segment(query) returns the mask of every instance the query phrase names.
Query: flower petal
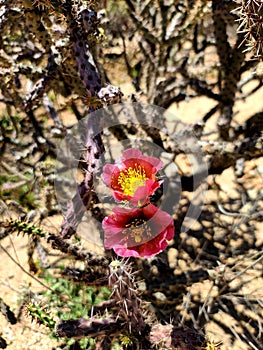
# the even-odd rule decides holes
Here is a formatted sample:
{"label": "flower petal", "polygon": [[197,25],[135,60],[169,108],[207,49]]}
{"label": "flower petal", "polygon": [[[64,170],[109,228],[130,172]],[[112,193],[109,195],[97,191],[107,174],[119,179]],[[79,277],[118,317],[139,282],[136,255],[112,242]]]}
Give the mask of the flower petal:
{"label": "flower petal", "polygon": [[105,232],[105,240],[104,238],[105,249],[109,249],[113,248],[116,253],[117,254],[123,257],[133,256],[134,257],[149,257],[159,253],[165,249],[168,245],[167,241],[172,239],[174,234],[174,225],[173,218],[167,213],[159,209],[153,205],[150,204],[143,208],[125,209],[127,208],[114,208],[112,215],[104,219],[102,225]]}
{"label": "flower petal", "polygon": [[129,148],[124,151],[122,157],[123,162],[126,160],[134,159],[138,161],[138,159],[145,161],[151,164],[151,166],[155,168],[155,173],[160,170],[163,166],[163,162],[159,159],[155,157],[147,156],[143,155],[140,150],[133,148]]}
{"label": "flower petal", "polygon": [[146,156],[143,155],[140,150],[133,148],[129,148],[124,151],[121,158],[113,164],[106,164],[103,169],[102,178],[106,185],[110,187],[113,193],[113,196],[116,202],[125,201],[129,201],[132,206],[142,206],[148,201],[150,196],[154,193],[161,183],[156,177],[156,173],[163,166],[163,162],[157,158]]}
{"label": "flower petal", "polygon": [[116,165],[110,164],[105,164],[103,168],[102,178],[104,182],[107,186],[111,186],[112,176],[115,171],[116,173]]}
{"label": "flower petal", "polygon": [[[158,235],[162,231],[167,229],[172,222],[173,224],[173,218],[166,212],[156,207],[152,204],[149,204],[149,205],[143,208],[144,213],[145,217],[149,220],[148,223],[150,226],[154,236]],[[171,240],[173,236],[173,234],[171,238],[171,232],[169,232],[169,237],[166,239]]]}

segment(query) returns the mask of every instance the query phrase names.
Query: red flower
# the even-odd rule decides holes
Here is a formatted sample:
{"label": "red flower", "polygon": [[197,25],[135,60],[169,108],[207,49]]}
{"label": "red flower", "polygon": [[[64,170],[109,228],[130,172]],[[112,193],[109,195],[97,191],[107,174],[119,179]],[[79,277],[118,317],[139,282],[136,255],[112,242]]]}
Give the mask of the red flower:
{"label": "red flower", "polygon": [[149,200],[149,196],[151,196],[163,181],[158,181],[155,174],[160,170],[163,165],[162,161],[156,158],[142,155],[141,151],[131,148],[124,151],[123,155],[118,163],[112,164],[106,164],[103,169],[102,177],[104,182],[112,189],[114,198],[117,202],[127,200],[135,206],[141,206]]}
{"label": "red flower", "polygon": [[165,249],[168,245],[167,241],[171,240],[174,235],[174,227],[173,218],[167,213],[159,209],[152,204],[150,204],[143,208],[136,208],[130,209],[114,207],[112,215],[105,218],[102,223],[102,226],[105,233],[104,241],[105,249],[114,249],[115,253],[120,256],[125,257],[133,256],[134,257],[149,257],[159,253]]}

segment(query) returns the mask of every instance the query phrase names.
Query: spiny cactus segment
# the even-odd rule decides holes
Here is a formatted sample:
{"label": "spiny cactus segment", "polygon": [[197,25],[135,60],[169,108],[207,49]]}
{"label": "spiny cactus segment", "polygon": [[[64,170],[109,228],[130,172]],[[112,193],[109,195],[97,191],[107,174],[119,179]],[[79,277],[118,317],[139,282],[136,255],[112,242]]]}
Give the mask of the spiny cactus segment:
{"label": "spiny cactus segment", "polygon": [[36,322],[37,324],[46,326],[47,327],[51,330],[53,331],[56,322],[55,321],[47,311],[48,310],[44,306],[37,302],[32,300],[25,304],[24,308],[24,312],[27,317],[31,318],[31,320]]}
{"label": "spiny cactus segment", "polygon": [[46,231],[42,229],[37,227],[29,222],[17,220],[10,220],[4,225],[6,230],[10,233],[17,231],[20,233],[31,235],[39,237],[45,237],[46,235]]}
{"label": "spiny cactus segment", "polygon": [[194,329],[173,326],[172,324],[168,324],[164,325],[159,324],[152,326],[151,331],[149,337],[151,343],[155,349],[186,350],[220,350],[220,343],[215,343],[212,341],[206,339],[203,334],[198,331]]}
{"label": "spiny cactus segment", "polygon": [[118,313],[118,317],[127,324],[129,332],[135,334],[141,334],[145,329],[146,325],[143,318],[141,310],[141,303],[135,283],[134,273],[132,271],[131,265],[127,261],[123,260],[115,260],[110,263],[109,267],[110,271],[109,280],[109,285],[112,289],[111,298],[116,299],[119,310]]}
{"label": "spiny cactus segment", "polygon": [[235,0],[240,6],[234,11],[241,17],[237,20],[240,22],[238,29],[238,32],[244,34],[244,39],[241,44],[245,44],[248,48],[244,51],[253,51],[254,57],[262,61],[263,59],[263,2],[256,0],[245,0],[241,1]]}

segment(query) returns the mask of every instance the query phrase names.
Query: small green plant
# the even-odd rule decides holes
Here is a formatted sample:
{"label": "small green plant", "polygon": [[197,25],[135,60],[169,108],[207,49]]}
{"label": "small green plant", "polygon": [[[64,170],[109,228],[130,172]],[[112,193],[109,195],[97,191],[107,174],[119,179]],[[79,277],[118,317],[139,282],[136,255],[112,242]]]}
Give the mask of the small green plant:
{"label": "small green plant", "polygon": [[[49,285],[51,289],[47,291],[43,294],[48,299],[48,303],[50,307],[56,309],[56,315],[60,318],[65,320],[68,319],[72,319],[87,316],[92,307],[93,306],[108,298],[111,292],[105,287],[99,288],[101,289],[91,286],[86,287],[84,283],[78,283],[70,281],[66,278],[60,277],[55,277],[54,275],[47,273],[44,277],[45,282]],[[63,272],[64,267],[60,267]]]}
{"label": "small green plant", "polygon": [[[66,320],[73,319],[77,319],[83,317],[88,317],[88,315],[92,314],[92,307],[101,302],[108,299],[110,292],[106,287],[97,288],[92,286],[87,286],[83,283],[74,283],[63,277],[56,277],[48,271],[44,271],[41,277],[49,287],[49,289],[41,294],[42,302],[37,302],[32,298],[26,303],[25,310],[26,315],[39,324],[41,324],[49,328],[52,338],[56,337],[55,330],[55,326],[58,319]],[[80,349],[87,349],[94,350],[96,343],[94,339],[84,338],[78,341],[78,345]],[[75,339],[65,339],[61,349],[66,350],[75,343]],[[64,267],[60,266],[59,270],[63,273]]]}
{"label": "small green plant", "polygon": [[11,198],[16,201],[25,208],[29,209],[29,210],[37,208],[39,205],[34,192],[33,191],[31,183],[32,182],[30,178],[33,175],[26,175],[23,180],[15,175],[11,176],[8,174],[0,174],[0,195],[7,199]]}

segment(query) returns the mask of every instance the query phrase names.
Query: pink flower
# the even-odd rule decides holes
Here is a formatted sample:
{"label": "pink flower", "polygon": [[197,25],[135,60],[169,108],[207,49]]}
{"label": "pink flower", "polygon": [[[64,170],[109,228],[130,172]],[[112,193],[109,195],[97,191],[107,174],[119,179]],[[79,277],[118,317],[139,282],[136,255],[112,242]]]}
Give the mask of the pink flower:
{"label": "pink flower", "polygon": [[125,200],[128,201],[135,206],[141,206],[149,201],[149,196],[151,196],[163,181],[158,181],[156,174],[163,166],[163,162],[157,158],[142,155],[141,151],[131,148],[124,151],[120,161],[114,164],[106,164],[103,169],[102,177],[104,182],[112,189],[114,198],[117,202]]}
{"label": "pink flower", "polygon": [[105,249],[114,249],[115,253],[120,256],[125,257],[133,256],[134,257],[150,257],[163,251],[168,245],[167,241],[171,240],[174,235],[174,225],[173,218],[167,213],[159,209],[151,203],[145,207],[129,209],[114,207],[112,216],[105,217],[102,223],[102,226],[105,233],[104,241]]}

